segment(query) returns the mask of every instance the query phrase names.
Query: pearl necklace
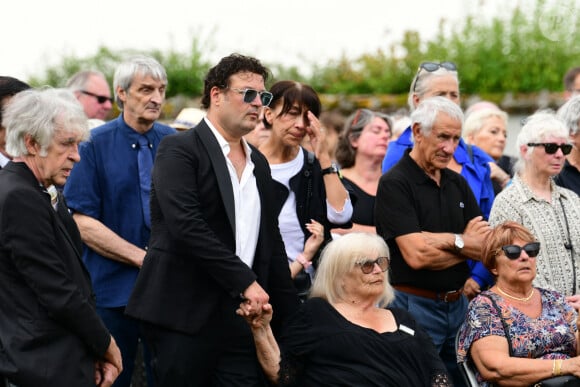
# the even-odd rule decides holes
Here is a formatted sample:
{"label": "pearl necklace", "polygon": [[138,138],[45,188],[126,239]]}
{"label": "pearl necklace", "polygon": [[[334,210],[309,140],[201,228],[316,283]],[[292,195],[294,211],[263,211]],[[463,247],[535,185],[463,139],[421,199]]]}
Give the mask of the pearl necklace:
{"label": "pearl necklace", "polygon": [[531,299],[534,294],[535,289],[533,288],[529,295],[526,297],[516,297],[509,294],[503,290],[496,284],[496,287],[501,294],[511,299],[516,300],[522,302],[527,302]]}

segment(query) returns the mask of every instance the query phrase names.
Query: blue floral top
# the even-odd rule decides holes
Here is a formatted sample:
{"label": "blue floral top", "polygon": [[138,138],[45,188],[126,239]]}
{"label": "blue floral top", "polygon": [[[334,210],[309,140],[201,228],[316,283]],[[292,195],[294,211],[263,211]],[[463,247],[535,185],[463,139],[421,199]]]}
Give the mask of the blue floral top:
{"label": "blue floral top", "polygon": [[[514,307],[506,303],[503,297],[490,291],[481,292],[490,296],[496,301],[509,328],[509,332],[515,357],[552,359],[565,358],[576,356],[576,345],[575,334],[577,330],[576,321],[576,311],[566,302],[564,297],[561,293],[546,289],[536,288],[541,294],[542,310],[539,318],[531,318]],[[471,344],[479,339],[492,335],[506,337],[505,332],[501,321],[490,299],[480,294],[470,302],[466,319],[460,329],[457,358],[459,362],[469,361],[468,356]],[[481,386],[492,386],[484,381],[480,374],[476,371],[476,375]]]}

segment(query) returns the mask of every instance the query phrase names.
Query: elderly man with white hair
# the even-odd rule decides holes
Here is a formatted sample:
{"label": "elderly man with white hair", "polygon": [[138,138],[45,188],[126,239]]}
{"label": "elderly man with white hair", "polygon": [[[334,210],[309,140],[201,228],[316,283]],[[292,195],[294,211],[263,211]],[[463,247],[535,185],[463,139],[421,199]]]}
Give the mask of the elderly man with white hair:
{"label": "elderly man with white hair", "polygon": [[484,240],[490,229],[466,180],[448,167],[461,138],[463,113],[457,104],[444,97],[434,97],[423,100],[411,115],[414,145],[397,164],[381,177],[376,197],[375,214],[377,233],[383,237],[388,244],[392,254],[392,284],[396,291],[392,306],[408,310],[422,325],[430,335],[456,386],[464,385],[456,363],[455,340],[457,332],[465,317],[468,301],[461,290],[470,274],[467,259],[479,260]]}

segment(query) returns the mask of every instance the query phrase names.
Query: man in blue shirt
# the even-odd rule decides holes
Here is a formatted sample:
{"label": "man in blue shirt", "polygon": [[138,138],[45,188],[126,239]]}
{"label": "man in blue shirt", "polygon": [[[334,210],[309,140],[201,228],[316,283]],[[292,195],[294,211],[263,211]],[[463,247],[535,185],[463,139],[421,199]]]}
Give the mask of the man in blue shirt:
{"label": "man in blue shirt", "polygon": [[[72,172],[64,190],[65,197],[79,227],[84,244],[83,259],[90,273],[97,300],[97,309],[103,320],[117,341],[123,357],[123,371],[113,386],[129,387],[140,333],[138,322],[123,313],[143,261],[150,235],[149,192],[150,183],[140,181],[140,174],[149,179],[153,159],[159,143],[164,136],[176,132],[173,128],[156,122],[162,111],[167,83],[166,71],[155,59],[148,57],[135,57],[117,67],[114,79],[116,101],[122,112],[118,118],[92,130],[89,141],[82,143],[79,148],[81,161]],[[143,154],[149,161],[144,167],[139,160]]]}

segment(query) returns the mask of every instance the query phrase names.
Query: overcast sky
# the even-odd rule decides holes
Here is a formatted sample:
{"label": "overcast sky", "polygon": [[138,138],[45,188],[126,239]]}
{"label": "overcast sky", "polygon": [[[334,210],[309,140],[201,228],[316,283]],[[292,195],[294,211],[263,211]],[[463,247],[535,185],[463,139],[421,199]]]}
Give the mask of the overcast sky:
{"label": "overcast sky", "polygon": [[[433,36],[442,17],[456,24],[471,10],[477,9],[481,3],[489,16],[507,12],[505,3],[517,3],[498,0],[291,0],[284,1],[196,0],[96,0],[92,1],[66,0],[7,0],[2,5],[0,75],[10,75],[25,80],[32,75],[43,75],[47,66],[58,64],[63,55],[82,58],[93,55],[101,45],[111,49],[158,49],[163,52],[171,48],[179,52],[189,53],[193,36],[212,45],[206,58],[214,61],[233,52],[256,56],[264,62],[297,65],[304,63],[324,64],[330,59],[338,59],[343,53],[354,58],[361,54],[388,47],[390,42],[401,39],[403,31],[411,29],[419,31],[424,39]],[[534,0],[518,0],[525,3]]]}

